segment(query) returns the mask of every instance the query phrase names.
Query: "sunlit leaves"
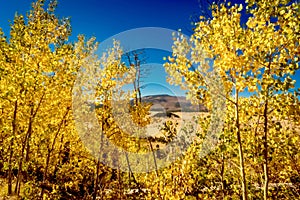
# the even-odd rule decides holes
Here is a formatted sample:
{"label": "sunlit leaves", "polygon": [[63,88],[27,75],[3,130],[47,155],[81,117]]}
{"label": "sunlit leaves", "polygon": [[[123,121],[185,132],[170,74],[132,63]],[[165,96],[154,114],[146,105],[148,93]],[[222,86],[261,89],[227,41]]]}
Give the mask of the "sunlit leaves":
{"label": "sunlit leaves", "polygon": [[[21,15],[16,15],[11,28],[10,36],[7,40],[1,32],[0,55],[1,71],[0,88],[1,94],[0,98],[1,116],[1,146],[3,146],[3,157],[6,167],[5,169],[9,174],[13,167],[19,172],[16,176],[19,183],[25,181],[20,174],[21,172],[32,173],[36,173],[35,177],[32,177],[31,182],[26,183],[24,190],[28,196],[32,195],[31,191],[35,192],[30,188],[36,188],[37,184],[50,184],[49,180],[51,176],[61,169],[61,165],[67,161],[62,161],[63,146],[71,141],[70,147],[73,152],[75,146],[77,153],[87,154],[83,147],[78,153],[78,142],[79,138],[76,134],[71,112],[67,112],[71,106],[71,94],[77,71],[86,58],[91,52],[95,45],[94,40],[90,40],[89,44],[85,45],[84,37],[79,37],[79,41],[74,44],[66,42],[70,33],[70,25],[68,20],[57,18],[52,12],[48,12],[43,9],[43,4],[40,0],[33,4],[33,8],[28,14],[27,19]],[[52,187],[57,189],[63,183],[55,183]],[[93,162],[86,160],[86,165],[91,165]],[[75,180],[81,180],[84,178],[80,177]],[[16,193],[19,194],[17,186]],[[74,157],[79,156],[75,154]]]}
{"label": "sunlit leaves", "polygon": [[[174,40],[173,55],[165,65],[166,69],[170,76],[169,81],[173,84],[178,84],[187,89],[191,98],[206,96],[205,101],[209,101],[207,91],[208,85],[200,75],[204,76],[207,65],[204,58],[209,58],[214,61],[210,66],[218,72],[224,84],[227,102],[227,113],[226,124],[224,128],[223,142],[232,145],[231,135],[240,132],[245,150],[245,168],[247,172],[253,170],[257,173],[262,173],[256,165],[260,166],[267,160],[265,151],[266,143],[271,146],[269,156],[274,158],[274,162],[270,162],[270,174],[275,173],[276,157],[281,157],[278,149],[289,149],[284,138],[290,133],[290,128],[287,128],[287,124],[292,124],[297,127],[295,115],[287,114],[291,105],[300,103],[293,91],[296,81],[293,76],[299,68],[299,22],[299,4],[286,1],[255,1],[249,0],[245,10],[251,14],[245,24],[241,24],[242,5],[233,5],[229,3],[211,6],[213,18],[209,20],[202,18],[197,25],[189,41],[181,36]],[[289,167],[280,166],[285,172],[281,180],[286,179],[291,171]],[[247,92],[247,98],[236,95],[242,92]],[[251,175],[246,176],[252,180],[260,181],[259,177],[255,178]],[[269,139],[263,144],[265,137],[269,133]],[[228,151],[223,152],[227,155],[235,153]],[[279,181],[276,179],[272,176],[272,181]],[[233,159],[228,162],[239,162]],[[281,145],[275,145],[281,140]],[[296,111],[300,108],[293,107]],[[287,118],[293,119],[287,122]],[[284,120],[286,125],[282,125]],[[293,147],[295,144],[290,143]]]}

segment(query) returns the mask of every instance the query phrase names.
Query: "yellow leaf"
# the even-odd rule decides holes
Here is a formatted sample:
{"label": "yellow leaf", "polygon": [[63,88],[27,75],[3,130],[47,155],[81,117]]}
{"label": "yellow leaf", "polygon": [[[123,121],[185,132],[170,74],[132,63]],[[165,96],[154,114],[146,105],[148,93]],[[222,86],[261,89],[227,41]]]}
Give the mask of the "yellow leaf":
{"label": "yellow leaf", "polygon": [[282,15],[286,14],[285,13],[285,10],[281,10],[279,14]]}

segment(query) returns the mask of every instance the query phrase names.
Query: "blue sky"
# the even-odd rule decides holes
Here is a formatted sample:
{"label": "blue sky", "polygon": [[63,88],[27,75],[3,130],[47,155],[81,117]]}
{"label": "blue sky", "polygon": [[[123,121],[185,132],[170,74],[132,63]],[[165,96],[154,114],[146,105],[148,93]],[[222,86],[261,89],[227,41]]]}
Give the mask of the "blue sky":
{"label": "blue sky", "polygon": [[[75,0],[59,0],[56,12],[59,17],[71,17],[73,32],[73,36],[80,34],[84,34],[87,36],[96,36],[99,41],[101,41],[111,36],[126,30],[139,27],[147,27],[149,26],[169,28],[177,30],[178,29],[190,28],[190,21],[189,17],[194,13],[197,13],[199,9],[198,4],[198,0],[153,0],[149,1],[143,0]],[[8,29],[8,20],[12,20],[16,11],[23,14],[31,8],[31,1],[27,0],[11,0],[1,4],[0,11],[0,23],[2,28]]]}
{"label": "blue sky", "polygon": [[[175,31],[181,29],[184,34],[191,35],[191,16],[199,13],[199,4],[198,0],[84,0],[59,0],[56,14],[60,17],[71,17],[72,35],[70,39],[73,42],[78,34],[83,34],[88,37],[95,36],[100,43],[115,35],[131,29],[146,27],[158,27],[170,29]],[[163,85],[167,86],[170,90],[175,92],[178,95],[184,95],[184,91],[177,87],[166,85],[165,77],[166,75],[162,66],[163,61],[163,57],[170,54],[170,52],[155,50],[151,50],[147,52],[147,63],[152,64],[152,70],[148,75],[144,82],[153,84],[141,92],[145,95],[156,94],[162,92],[171,93]],[[31,9],[31,0],[8,0],[1,4],[0,11],[0,26],[7,36],[9,32],[9,20],[12,21],[16,12],[24,14]],[[300,87],[300,71],[296,76],[298,80],[296,87]],[[237,3],[243,2],[238,0]]]}
{"label": "blue sky", "polygon": [[[110,37],[127,30],[143,27],[159,27],[171,29],[175,31],[179,29],[184,33],[190,35],[192,27],[190,17],[194,14],[199,12],[199,7],[198,0],[124,0],[72,0],[59,0],[56,14],[60,17],[71,17],[72,34],[71,41],[75,41],[78,34],[83,34],[88,37],[95,36],[100,43]],[[9,31],[9,20],[13,20],[15,12],[24,14],[31,9],[31,1],[27,0],[9,0],[1,4],[0,11],[0,26],[8,36]],[[165,85],[165,73],[162,65],[157,65],[163,63],[163,56],[169,55],[169,52],[164,52],[157,50],[150,50],[151,55],[147,54],[147,63],[154,63],[152,69],[145,82],[156,82]],[[150,90],[145,89],[144,94],[148,95],[154,92],[158,93],[161,88],[153,89],[154,84]],[[169,86],[172,91],[176,91],[176,94],[182,95],[185,93],[177,87]]]}

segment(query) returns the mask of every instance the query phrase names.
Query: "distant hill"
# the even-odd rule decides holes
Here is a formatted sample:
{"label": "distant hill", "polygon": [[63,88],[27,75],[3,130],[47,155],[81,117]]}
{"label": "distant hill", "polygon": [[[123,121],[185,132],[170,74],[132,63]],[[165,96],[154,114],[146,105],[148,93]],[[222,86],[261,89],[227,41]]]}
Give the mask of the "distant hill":
{"label": "distant hill", "polygon": [[157,111],[176,112],[208,112],[207,108],[203,105],[192,105],[189,100],[186,99],[186,97],[180,96],[171,96],[166,94],[162,94],[160,95],[156,95],[146,96],[142,97],[142,102],[145,102],[152,103],[151,111]]}
{"label": "distant hill", "polygon": [[[185,99],[187,98],[183,96],[173,96],[165,94],[160,94],[162,95],[154,95],[146,96],[142,97],[142,102],[152,103],[152,105],[150,111],[154,111],[170,113],[177,112],[206,112],[208,111],[206,107],[202,104],[198,105],[192,105],[189,100]],[[89,103],[92,108],[93,104],[93,103],[89,102]],[[131,100],[130,104],[132,105],[133,104],[133,100]],[[101,103],[100,105],[95,106],[98,107],[102,107]]]}

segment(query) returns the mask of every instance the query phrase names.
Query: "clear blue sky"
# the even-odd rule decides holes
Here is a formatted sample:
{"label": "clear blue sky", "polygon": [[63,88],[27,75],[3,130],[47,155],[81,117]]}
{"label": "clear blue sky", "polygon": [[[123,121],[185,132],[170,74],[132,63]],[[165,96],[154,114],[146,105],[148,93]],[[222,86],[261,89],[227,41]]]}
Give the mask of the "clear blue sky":
{"label": "clear blue sky", "polygon": [[[56,12],[59,17],[71,17],[73,32],[73,36],[80,34],[84,34],[87,36],[96,36],[99,41],[101,41],[111,36],[126,30],[141,27],[151,26],[169,28],[177,30],[178,28],[184,29],[190,28],[190,21],[189,17],[194,13],[199,12],[198,0],[117,0],[72,0],[60,0]],[[9,28],[8,24],[8,20],[12,20],[16,11],[23,14],[31,8],[31,1],[27,0],[10,0],[1,3],[0,12],[0,23],[1,27],[7,30]]]}
{"label": "clear blue sky", "polygon": [[[191,35],[191,16],[199,13],[199,5],[198,0],[84,0],[59,0],[56,14],[60,17],[71,17],[72,35],[70,39],[73,42],[78,34],[83,34],[88,37],[95,36],[100,43],[110,37],[127,30],[143,27],[160,27],[175,30],[181,29],[184,34]],[[24,14],[31,9],[31,0],[7,0],[1,3],[0,12],[0,26],[7,36],[9,32],[9,20],[12,21],[16,12]],[[148,63],[154,63],[152,70],[145,82],[166,84],[165,79],[165,73],[163,67],[156,63],[164,63],[162,57],[169,54],[168,52],[156,51],[147,51]],[[148,95],[152,93],[159,93],[162,88],[157,85],[153,84],[150,91],[144,91],[144,95]],[[176,91],[178,95],[183,95],[184,91],[170,85],[171,90]],[[300,71],[296,76],[298,80],[296,87],[300,87]],[[240,0],[236,0],[237,3],[243,2]]]}
{"label": "clear blue sky", "polygon": [[[160,27],[175,30],[181,29],[182,32],[189,35],[192,27],[190,17],[194,14],[199,12],[199,7],[198,0],[84,0],[59,0],[56,14],[60,17],[71,17],[72,35],[71,40],[75,40],[78,34],[83,34],[88,37],[95,36],[100,43],[106,39],[126,30],[143,27]],[[9,32],[9,20],[13,20],[15,12],[24,14],[31,9],[31,1],[27,0],[11,0],[2,2],[0,9],[0,25],[7,36]],[[165,75],[162,65],[155,65],[145,82],[158,82],[165,84]],[[163,63],[163,56],[168,55],[167,52],[155,51],[151,55],[147,55],[148,58],[147,63]],[[178,88],[171,87],[172,90],[176,90],[181,96],[185,93]],[[148,95],[151,90],[143,92]],[[151,92],[155,92],[152,88]],[[156,91],[159,92],[159,87]]]}

